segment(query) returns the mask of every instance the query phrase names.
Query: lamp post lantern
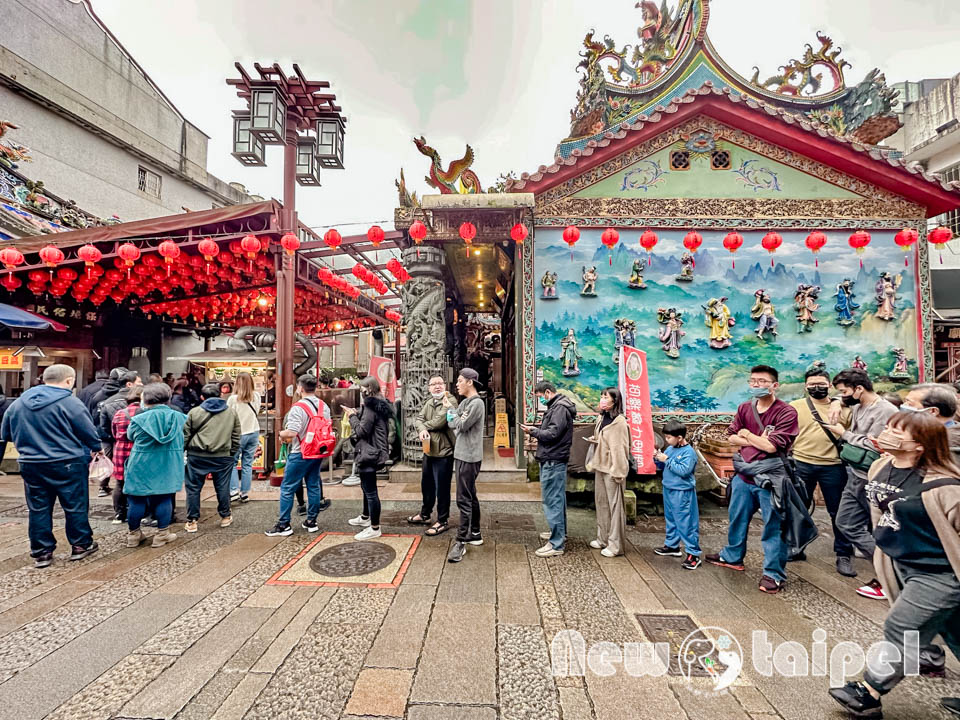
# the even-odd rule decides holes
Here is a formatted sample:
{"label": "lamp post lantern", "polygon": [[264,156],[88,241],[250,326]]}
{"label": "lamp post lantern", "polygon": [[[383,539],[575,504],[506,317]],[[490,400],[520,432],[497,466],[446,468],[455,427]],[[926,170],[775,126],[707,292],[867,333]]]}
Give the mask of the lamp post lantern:
{"label": "lamp post lantern", "polygon": [[[234,112],[233,156],[246,166],[265,166],[265,145],[282,145],[284,149],[284,176],[283,206],[279,234],[291,233],[298,235],[296,204],[296,185],[319,187],[319,168],[343,169],[343,141],[346,122],[327,81],[307,80],[297,64],[293,64],[294,75],[288,77],[277,63],[267,67],[254,63],[257,78],[251,77],[240,63],[234,63],[240,78],[227,79],[227,84],[235,87],[238,95],[246,104],[246,109]],[[282,418],[292,402],[284,390],[293,384],[295,254],[278,250],[274,254],[277,281],[276,308],[277,332],[277,417]]]}

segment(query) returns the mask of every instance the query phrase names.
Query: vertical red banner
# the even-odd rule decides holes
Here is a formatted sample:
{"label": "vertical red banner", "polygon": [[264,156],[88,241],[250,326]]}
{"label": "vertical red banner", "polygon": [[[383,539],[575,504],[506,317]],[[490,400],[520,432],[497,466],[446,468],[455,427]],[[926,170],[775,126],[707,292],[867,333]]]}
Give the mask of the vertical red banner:
{"label": "vertical red banner", "polygon": [[655,474],[656,470],[653,457],[655,446],[650,400],[649,379],[646,353],[633,347],[621,346],[619,361],[619,387],[624,403],[624,413],[630,433],[631,442],[630,454],[635,459],[638,474]]}
{"label": "vertical red banner", "polygon": [[397,387],[396,376],[393,362],[387,358],[376,356],[371,356],[369,370],[370,375],[378,380],[384,397],[391,403],[396,401],[396,393]]}

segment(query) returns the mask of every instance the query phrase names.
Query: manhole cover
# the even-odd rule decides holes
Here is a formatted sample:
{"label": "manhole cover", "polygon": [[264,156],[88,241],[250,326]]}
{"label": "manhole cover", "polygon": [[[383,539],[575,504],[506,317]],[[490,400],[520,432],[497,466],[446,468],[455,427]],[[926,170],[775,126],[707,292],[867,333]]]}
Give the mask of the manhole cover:
{"label": "manhole cover", "polygon": [[310,559],[310,566],[316,573],[330,577],[347,577],[364,575],[383,569],[392,563],[397,555],[395,549],[383,543],[371,542],[351,542],[334,546],[319,552]]}
{"label": "manhole cover", "polygon": [[[668,675],[682,675],[688,677],[715,677],[723,673],[728,667],[718,659],[718,644],[725,642],[724,638],[717,638],[717,643],[687,615],[636,614],[636,617],[648,639],[654,643],[667,643],[670,647]],[[714,631],[718,628],[708,628]]]}

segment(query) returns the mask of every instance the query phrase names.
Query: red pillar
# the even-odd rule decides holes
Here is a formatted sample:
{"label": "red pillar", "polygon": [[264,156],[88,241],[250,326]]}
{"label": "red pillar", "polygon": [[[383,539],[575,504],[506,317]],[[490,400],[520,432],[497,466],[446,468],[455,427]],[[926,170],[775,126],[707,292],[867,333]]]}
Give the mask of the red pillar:
{"label": "red pillar", "polygon": [[[295,382],[293,374],[294,332],[294,291],[296,278],[295,257],[283,252],[275,254],[277,289],[276,318],[277,338],[276,364],[278,381],[276,387],[278,431],[283,418],[291,405],[291,400],[285,390]],[[296,120],[288,115],[287,124],[288,132],[284,149],[284,176],[283,209],[281,232],[291,232],[298,234],[296,206]]]}

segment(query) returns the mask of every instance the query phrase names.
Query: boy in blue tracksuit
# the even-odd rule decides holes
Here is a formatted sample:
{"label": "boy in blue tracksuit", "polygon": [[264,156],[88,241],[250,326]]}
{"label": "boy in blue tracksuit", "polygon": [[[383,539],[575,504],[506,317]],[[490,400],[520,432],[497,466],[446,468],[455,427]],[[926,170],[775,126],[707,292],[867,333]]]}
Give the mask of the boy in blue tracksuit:
{"label": "boy in blue tracksuit", "polygon": [[657,453],[655,457],[657,464],[663,471],[663,493],[666,528],[665,546],[653,550],[657,555],[683,557],[679,545],[682,540],[686,553],[682,568],[692,570],[700,566],[702,552],[699,546],[699,514],[694,473],[697,463],[696,453],[686,440],[687,427],[682,423],[670,420],[662,430],[669,446],[662,452]]}

